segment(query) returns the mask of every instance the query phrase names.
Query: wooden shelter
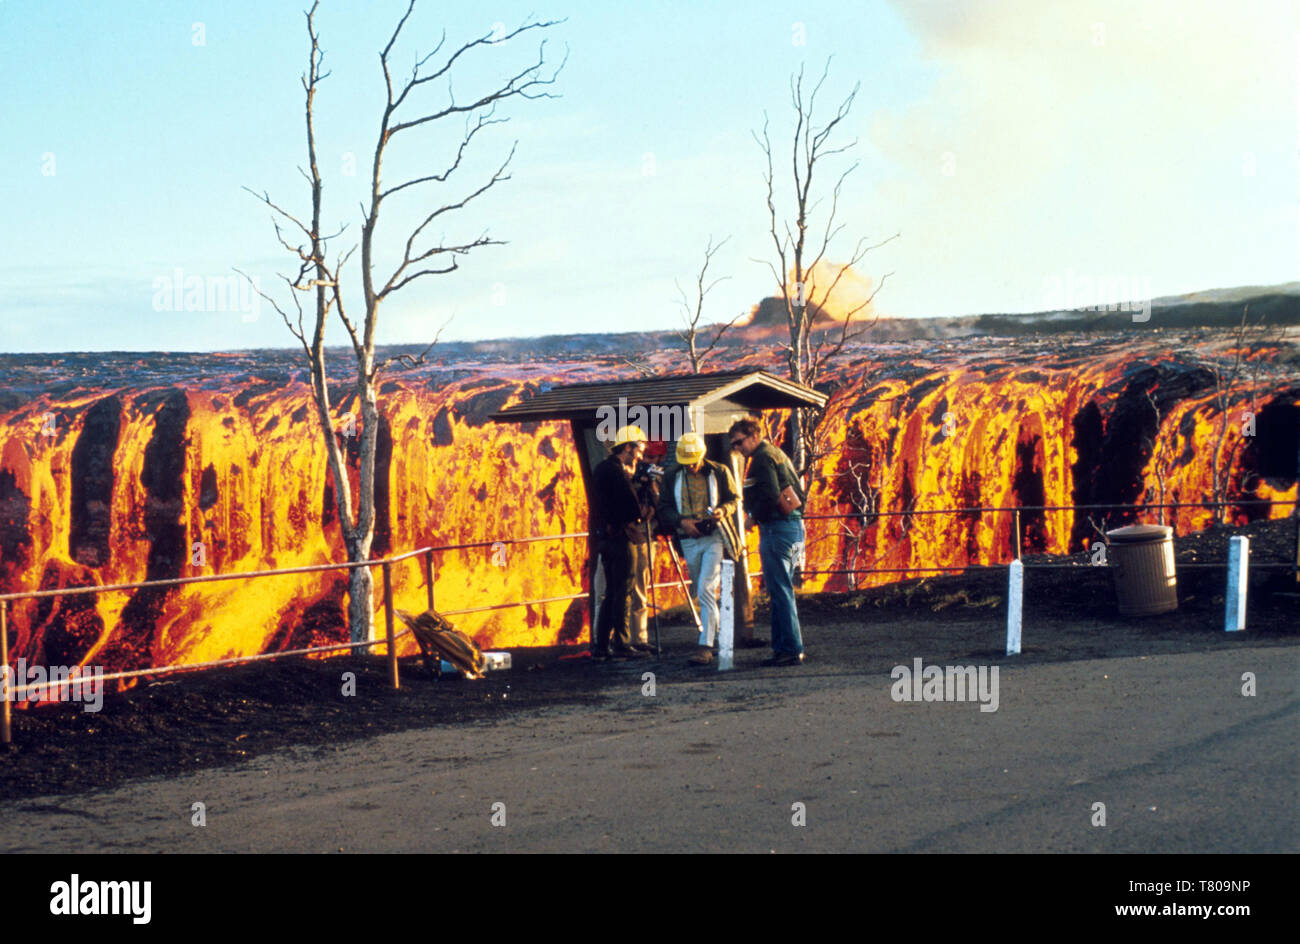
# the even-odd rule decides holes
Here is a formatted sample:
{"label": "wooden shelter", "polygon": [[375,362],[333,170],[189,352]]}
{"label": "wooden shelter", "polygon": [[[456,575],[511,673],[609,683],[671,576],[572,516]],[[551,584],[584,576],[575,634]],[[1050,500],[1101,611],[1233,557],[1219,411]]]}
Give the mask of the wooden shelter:
{"label": "wooden shelter", "polygon": [[[578,450],[585,488],[589,498],[594,467],[607,457],[615,430],[629,422],[641,426],[651,440],[667,443],[666,465],[675,466],[674,445],[682,432],[692,430],[704,436],[709,458],[731,466],[738,486],[743,482],[743,457],[731,451],[726,432],[735,421],[773,409],[824,408],[828,395],[760,370],[747,370],[655,377],[636,380],[576,384],[551,387],[530,399],[492,414],[493,421],[522,423],[546,420],[569,420]],[[750,597],[747,561],[738,561],[737,604],[745,628],[738,635],[742,638],[752,633],[753,610]],[[737,510],[742,534],[744,508]]]}

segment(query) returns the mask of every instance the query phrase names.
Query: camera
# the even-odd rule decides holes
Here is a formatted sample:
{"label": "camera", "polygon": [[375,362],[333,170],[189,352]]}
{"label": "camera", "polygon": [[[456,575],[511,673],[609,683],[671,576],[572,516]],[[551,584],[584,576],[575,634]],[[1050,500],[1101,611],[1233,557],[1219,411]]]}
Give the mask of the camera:
{"label": "camera", "polygon": [[712,517],[717,509],[711,507],[706,510],[706,516],[697,520],[696,525],[696,530],[702,535],[706,536],[715,532],[718,526],[718,520]]}
{"label": "camera", "polygon": [[639,502],[644,505],[654,506],[658,502],[659,488],[664,475],[664,467],[650,463],[640,462],[631,480],[633,488]]}

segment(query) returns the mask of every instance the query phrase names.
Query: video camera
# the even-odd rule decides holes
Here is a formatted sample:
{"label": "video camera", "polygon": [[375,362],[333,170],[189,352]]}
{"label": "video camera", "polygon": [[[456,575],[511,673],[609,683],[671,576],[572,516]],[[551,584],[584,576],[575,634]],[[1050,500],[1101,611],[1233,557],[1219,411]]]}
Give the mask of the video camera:
{"label": "video camera", "polygon": [[631,479],[632,486],[640,503],[653,507],[657,504],[660,485],[665,471],[663,467],[652,463],[639,462],[636,470]]}
{"label": "video camera", "polygon": [[651,463],[639,462],[634,476],[634,480],[661,480],[665,474],[665,470],[662,466]]}

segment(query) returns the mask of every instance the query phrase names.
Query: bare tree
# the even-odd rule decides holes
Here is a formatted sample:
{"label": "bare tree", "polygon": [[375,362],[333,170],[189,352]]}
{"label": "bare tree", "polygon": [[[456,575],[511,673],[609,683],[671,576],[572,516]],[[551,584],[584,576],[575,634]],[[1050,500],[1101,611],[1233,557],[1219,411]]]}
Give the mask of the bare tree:
{"label": "bare tree", "polygon": [[857,589],[858,581],[857,566],[869,528],[878,522],[880,496],[883,488],[883,469],[876,467],[874,483],[872,477],[874,456],[869,453],[867,460],[851,460],[840,476],[842,486],[847,486],[849,500],[856,514],[852,518],[840,520],[840,526],[850,550],[847,561],[847,586],[850,591]]}
{"label": "bare tree", "polygon": [[730,240],[729,236],[715,246],[711,235],[706,247],[704,261],[696,281],[696,291],[693,306],[679,282],[677,286],[686,327],[678,336],[685,342],[693,374],[700,374],[703,363],[714,351],[725,332],[734,325],[743,313],[737,315],[724,324],[716,325],[716,334],[703,350],[699,350],[699,331],[705,297],[718,284],[730,277],[717,278],[706,285],[708,269],[714,255]]}
{"label": "bare tree", "polygon": [[1088,523],[1103,545],[1109,546],[1108,531],[1110,527],[1110,518],[1112,515],[1112,510],[1108,510],[1100,516],[1100,522],[1095,513],[1089,512],[1087,517]]}
{"label": "bare tree", "polygon": [[[1212,501],[1217,503],[1225,500],[1231,466],[1239,442],[1234,444],[1225,458],[1222,450],[1230,428],[1229,413],[1242,372],[1243,352],[1246,339],[1248,306],[1245,307],[1240,324],[1234,331],[1230,364],[1225,365],[1213,360],[1206,363],[1214,382],[1214,393],[1213,402],[1218,414],[1218,428],[1210,458],[1212,481]],[[1222,523],[1226,517],[1226,508],[1216,505],[1212,512],[1212,520],[1216,523]]]}
{"label": "bare tree", "polygon": [[[1168,439],[1160,439],[1162,414],[1151,390],[1147,390],[1144,397],[1154,416],[1153,432],[1150,437],[1142,436],[1142,447],[1151,454],[1151,470],[1155,475],[1157,483],[1158,524],[1162,526],[1166,524],[1166,512],[1165,503],[1168,477],[1173,468],[1173,456]],[[1176,516],[1171,515],[1171,519],[1176,520]]]}
{"label": "bare tree", "polygon": [[[479,131],[507,120],[495,116],[496,104],[514,98],[532,99],[554,97],[545,87],[552,85],[564,63],[545,75],[545,42],[541,43],[535,60],[496,85],[458,102],[451,87],[452,68],[478,51],[506,43],[522,34],[555,26],[556,21],[527,22],[509,33],[488,33],[444,55],[445,32],[432,51],[416,59],[407,77],[394,80],[391,53],[416,4],[411,0],[379,57],[386,92],[369,180],[369,201],[362,206],[360,246],[362,319],[359,323],[346,311],[340,278],[357,245],[329,261],[328,243],[344,230],[326,236],[322,229],[322,180],[317,162],[313,107],[318,86],[330,73],[321,71],[322,53],[314,19],[318,3],[305,13],[310,41],[309,68],[303,76],[309,169],[298,168],[310,185],[312,210],[308,224],[262,194],[253,193],[271,210],[278,241],[299,260],[295,277],[282,276],[297,314],[295,319],[264,292],[302,346],[308,362],[317,416],[328,455],[338,517],[349,562],[369,560],[375,525],[374,485],[379,414],[377,399],[380,373],[395,362],[408,367],[423,363],[439,336],[418,356],[400,354],[376,364],[375,344],[381,304],[394,293],[422,277],[455,272],[460,257],[477,248],[504,243],[485,234],[460,241],[435,240],[425,234],[430,225],[444,220],[505,180],[515,147],[488,178],[458,189],[455,196],[432,199],[422,221],[406,237],[401,258],[385,278],[375,274],[374,238],[387,198],[425,185],[450,183]],[[356,363],[353,393],[360,409],[359,485],[354,499],[339,439],[332,426],[332,407],[325,360],[325,332],[332,311],[346,331]],[[388,147],[399,134],[463,116],[465,124],[458,148],[439,169],[385,187],[381,172]],[[349,623],[352,641],[369,638],[373,606],[373,588],[369,567],[354,567],[349,576]],[[436,106],[415,104],[414,98],[444,79],[447,83],[446,100]],[[300,295],[314,290],[314,322],[308,331]],[[292,241],[284,234],[287,227],[297,230]]]}
{"label": "bare tree", "polygon": [[[831,137],[848,115],[861,84],[855,86],[826,124],[818,126],[815,118],[816,100],[829,72],[829,59],[822,75],[805,99],[803,68],[791,79],[791,102],[796,118],[791,150],[793,202],[791,218],[783,218],[778,210],[772,145],[766,113],[762,132],[753,135],[766,157],[767,204],[776,259],[766,261],[779,290],[788,321],[790,341],[785,347],[791,381],[815,386],[827,363],[842,351],[847,343],[861,337],[870,325],[853,323],[853,317],[869,307],[891,273],[882,277],[866,300],[844,312],[842,320],[820,329],[814,323],[847,272],[860,263],[868,253],[897,237],[898,233],[872,245],[867,238],[859,239],[845,262],[838,265],[828,285],[810,285],[810,278],[820,263],[831,264],[826,255],[845,226],[836,220],[843,183],[857,166],[856,162],[840,173],[831,190],[824,226],[814,226],[812,218],[822,200],[814,197],[813,183],[826,159],[849,151],[857,141],[833,147]],[[805,408],[794,412],[791,421],[795,466],[804,474],[810,465],[816,439],[815,431],[824,413]]]}
{"label": "bare tree", "polygon": [[657,376],[658,372],[650,362],[648,356],[643,353],[638,353],[630,357],[625,356],[618,358],[621,362],[637,371],[642,377],[647,378]]}
{"label": "bare tree", "polygon": [[[1230,488],[1232,466],[1244,443],[1243,430],[1235,425],[1232,411],[1238,400],[1254,414],[1264,360],[1260,349],[1269,342],[1281,344],[1285,336],[1285,328],[1272,337],[1262,318],[1252,326],[1248,319],[1249,304],[1243,307],[1242,319],[1233,331],[1230,355],[1226,363],[1211,358],[1201,362],[1209,370],[1214,382],[1213,406],[1217,414],[1217,431],[1211,455],[1212,499],[1215,503],[1225,502]],[[1216,524],[1226,521],[1227,507],[1215,506],[1212,519]],[[1247,347],[1257,348],[1254,360],[1246,358]],[[1229,440],[1229,434],[1235,429],[1238,434]],[[1251,368],[1247,377],[1247,361]]]}

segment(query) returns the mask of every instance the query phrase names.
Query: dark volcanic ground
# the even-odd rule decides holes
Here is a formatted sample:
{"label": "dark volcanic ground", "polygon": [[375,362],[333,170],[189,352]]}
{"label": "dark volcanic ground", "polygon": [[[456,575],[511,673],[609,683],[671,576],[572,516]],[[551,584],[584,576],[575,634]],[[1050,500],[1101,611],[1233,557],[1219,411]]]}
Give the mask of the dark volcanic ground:
{"label": "dark volcanic ground", "polygon": [[[606,707],[613,687],[624,694],[632,677],[653,669],[662,685],[707,673],[684,663],[694,647],[692,629],[680,620],[666,620],[662,658],[597,666],[575,650],[515,650],[513,669],[476,682],[429,679],[416,660],[403,660],[401,691],[389,688],[385,660],[369,656],[316,660],[291,658],[214,671],[173,674],[105,698],[102,712],[86,713],[75,703],[14,712],[14,744],[0,751],[0,800],[97,791],[133,779],[228,765],[296,744],[319,749],[384,733],[444,725],[493,725],[536,710],[600,712]],[[1260,568],[1260,563],[1295,560],[1295,521],[1282,520],[1238,528],[1216,528],[1176,541],[1179,564],[1223,562],[1230,533],[1250,535],[1253,565],[1247,631],[1223,634],[1223,568],[1184,569],[1179,575],[1180,610],[1154,617],[1117,621],[1109,574],[1076,555],[1077,568],[1030,569],[1034,563],[1063,564],[1072,559],[1027,558],[1022,663],[1198,651],[1244,645],[1293,646],[1300,640],[1300,588],[1290,570]],[[1000,568],[957,576],[909,581],[857,593],[808,595],[799,600],[811,666],[888,672],[902,647],[928,661],[969,659],[1008,662],[1004,654],[1006,570]],[[739,702],[761,698],[776,674],[796,670],[760,668],[766,650],[741,650],[729,681]],[[873,635],[873,626],[884,623],[905,626],[906,639]],[[356,697],[343,697],[341,675],[356,672]],[[767,612],[759,607],[759,635],[766,635]]]}

